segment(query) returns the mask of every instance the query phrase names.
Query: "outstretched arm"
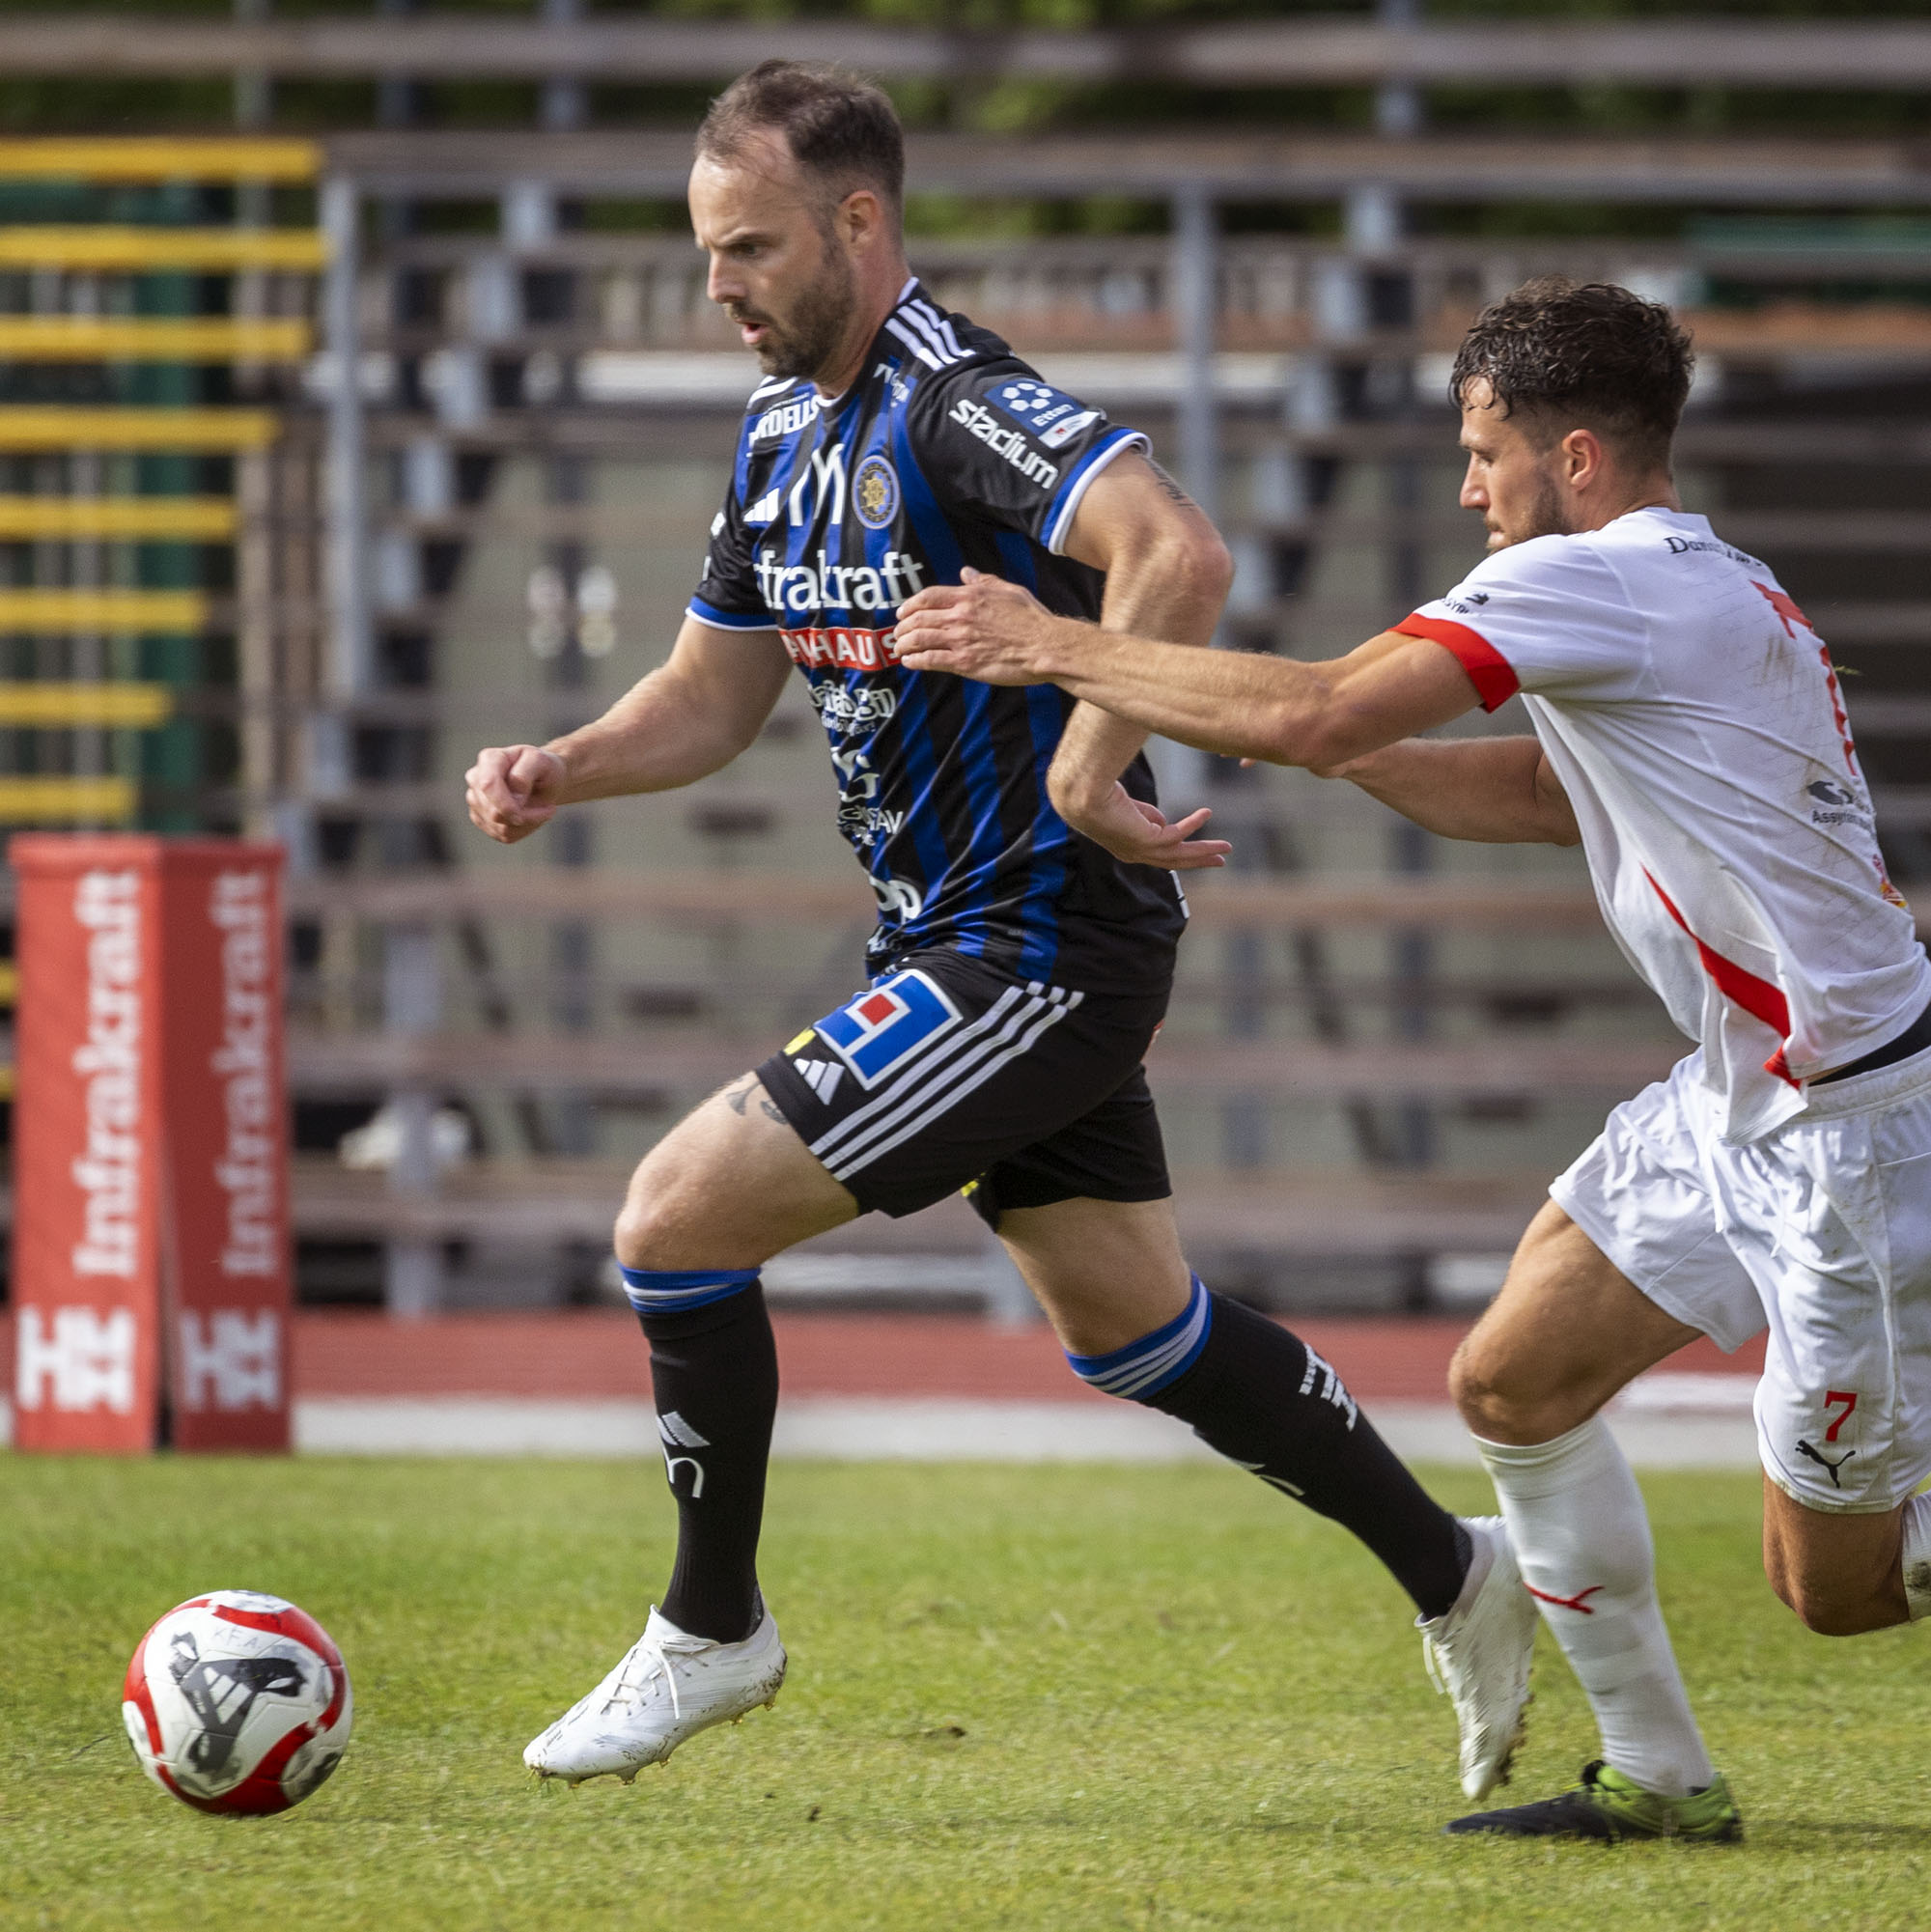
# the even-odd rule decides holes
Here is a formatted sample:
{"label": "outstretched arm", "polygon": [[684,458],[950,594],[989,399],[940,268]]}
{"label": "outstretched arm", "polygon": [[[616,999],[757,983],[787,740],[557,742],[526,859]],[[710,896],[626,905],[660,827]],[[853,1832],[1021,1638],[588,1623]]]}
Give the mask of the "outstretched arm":
{"label": "outstretched arm", "polygon": [[920,670],[944,670],[1000,685],[1049,681],[1124,719],[1207,750],[1272,763],[1329,769],[1473,710],[1478,696],[1467,673],[1447,650],[1428,639],[1385,631],[1341,658],[1313,663],[1125,637],[1049,612],[1019,586],[977,575],[966,583],[924,591],[902,610],[897,635],[902,660]]}
{"label": "outstretched arm", "polygon": [[[1150,635],[1201,646],[1211,641],[1231,579],[1231,562],[1214,526],[1159,466],[1134,452],[1118,458],[1097,478],[1082,498],[1065,546],[1068,554],[1106,574],[1100,628],[1133,644]],[[1048,780],[1051,802],[1067,823],[1128,862],[1185,869],[1220,866],[1230,849],[1223,841],[1192,838],[1212,814],[1204,807],[1170,824],[1158,808],[1133,799],[1118,779],[1148,736],[1144,727],[1086,702],[1079,704],[1069,720]]]}
{"label": "outstretched arm", "polygon": [[465,777],[471,822],[498,843],[514,844],[545,824],[566,803],[683,787],[726,766],[754,741],[782,690],[789,665],[775,630],[733,632],[686,617],[669,659],[616,701],[601,718],[544,746],[522,744],[484,749]]}
{"label": "outstretched arm", "polygon": [[903,660],[920,669],[948,670],[996,683],[1055,682],[1094,706],[1204,749],[1346,777],[1408,817],[1444,835],[1488,842],[1577,843],[1580,835],[1567,798],[1534,740],[1420,741],[1412,736],[1473,710],[1478,694],[1458,658],[1431,639],[1385,631],[1339,659],[1312,663],[1114,637],[1100,629],[1051,615],[1017,586],[984,577],[922,594],[902,614],[899,632]]}
{"label": "outstretched arm", "polygon": [[1325,771],[1322,775],[1347,779],[1430,831],[1463,840],[1493,843],[1528,842],[1574,846],[1581,836],[1573,809],[1538,741],[1521,737],[1504,739],[1406,740]]}

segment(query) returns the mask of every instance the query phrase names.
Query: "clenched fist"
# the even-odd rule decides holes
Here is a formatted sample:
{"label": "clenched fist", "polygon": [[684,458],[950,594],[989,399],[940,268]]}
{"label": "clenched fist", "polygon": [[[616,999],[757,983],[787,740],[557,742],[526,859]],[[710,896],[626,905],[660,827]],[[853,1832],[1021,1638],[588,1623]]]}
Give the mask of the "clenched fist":
{"label": "clenched fist", "polygon": [[546,823],[564,801],[561,793],[566,770],[561,757],[539,746],[522,744],[483,749],[465,775],[467,812],[473,824],[490,837],[506,846],[520,841]]}

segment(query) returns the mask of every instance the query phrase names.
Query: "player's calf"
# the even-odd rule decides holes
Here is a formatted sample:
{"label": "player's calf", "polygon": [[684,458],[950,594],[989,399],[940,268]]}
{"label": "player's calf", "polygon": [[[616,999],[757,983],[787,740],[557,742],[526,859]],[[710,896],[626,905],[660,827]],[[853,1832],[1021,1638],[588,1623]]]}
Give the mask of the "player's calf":
{"label": "player's calf", "polygon": [[608,1774],[629,1780],[641,1766],[661,1762],[686,1738],[773,1699],[785,1672],[785,1653],[758,1590],[756,1558],[777,1387],[775,1348],[756,1269],[659,1270],[624,1267],[625,1288],[650,1342],[654,1396],[666,1473],[680,1518],[676,1562],[661,1609],[653,1608],[645,1633],[600,1685],[530,1744],[523,1756],[532,1771],[573,1782]]}
{"label": "player's calf", "polygon": [[[1924,1498],[1911,1498],[1901,1509],[1883,1513],[1829,1513],[1798,1503],[1766,1476],[1764,1509],[1764,1560],[1766,1575],[1776,1594],[1816,1634],[1841,1638],[1888,1627],[1931,1613],[1931,1513]],[[1922,1572],[1915,1603],[1909,1582],[1914,1571]]]}
{"label": "player's calf", "polygon": [[1413,1598],[1443,1688],[1453,1694],[1461,1732],[1464,1789],[1479,1797],[1503,1778],[1522,1732],[1535,1615],[1522,1588],[1499,1523],[1462,1524],[1433,1501],[1380,1438],[1331,1365],[1280,1325],[1205,1289],[1195,1275],[1187,1305],[1177,1317],[1129,1345],[1103,1356],[1068,1356],[1076,1375],[1104,1391],[1147,1404],[1189,1422],[1203,1442],[1268,1483],[1347,1527],[1375,1553]]}
{"label": "player's calf", "polygon": [[1333,1368],[1285,1328],[1227,1298],[1212,1295],[1194,1275],[1187,1306],[1172,1321],[1109,1355],[1067,1357],[1076,1375],[1102,1391],[1148,1404],[1188,1422],[1202,1441],[1274,1487],[1347,1526],[1369,1545],[1409,1591],[1423,1617],[1441,1616],[1454,1605],[1469,1567],[1471,1544],[1453,1517],[1434,1503],[1377,1434]]}
{"label": "player's calf", "polygon": [[754,1077],[747,1075],[702,1105],[647,1156],[632,1180],[615,1236],[626,1290],[650,1344],[653,1386],[668,1480],[679,1513],[678,1552],[662,1609],[670,1623],[688,1638],[729,1644],[743,1640],[757,1621],[756,1554],[778,1387],[774,1344],[759,1283],[759,1266],[767,1256],[852,1217],[853,1198],[809,1154]]}
{"label": "player's calf", "polygon": [[664,1613],[680,1631],[723,1643],[742,1640],[756,1622],[756,1557],[778,1386],[774,1342],[756,1270],[650,1271],[625,1268],[625,1287],[650,1342],[653,1388],[668,1483],[679,1511],[677,1562],[663,1600]]}

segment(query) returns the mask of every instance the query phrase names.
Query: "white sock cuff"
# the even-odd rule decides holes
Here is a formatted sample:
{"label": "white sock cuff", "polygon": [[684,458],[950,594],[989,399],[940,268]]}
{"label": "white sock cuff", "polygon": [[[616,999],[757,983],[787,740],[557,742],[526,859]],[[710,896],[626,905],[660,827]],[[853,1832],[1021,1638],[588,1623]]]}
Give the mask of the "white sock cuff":
{"label": "white sock cuff", "polygon": [[1931,1617],[1931,1495],[1917,1495],[1907,1499],[1902,1511],[1902,1573],[1910,1618],[1914,1621]]}
{"label": "white sock cuff", "polygon": [[1571,1485],[1594,1465],[1621,1462],[1621,1451],[1603,1417],[1598,1414],[1575,1428],[1542,1443],[1524,1445],[1500,1443],[1477,1437],[1472,1438],[1481,1460],[1499,1488],[1505,1480],[1510,1492],[1525,1498],[1553,1494]]}

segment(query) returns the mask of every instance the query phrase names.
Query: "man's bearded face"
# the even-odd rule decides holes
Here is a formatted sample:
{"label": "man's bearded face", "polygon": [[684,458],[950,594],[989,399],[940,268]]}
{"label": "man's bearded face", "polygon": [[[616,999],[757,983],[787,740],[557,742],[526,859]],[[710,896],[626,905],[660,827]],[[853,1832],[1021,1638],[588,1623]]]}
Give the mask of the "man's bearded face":
{"label": "man's bearded face", "polygon": [[835,355],[854,308],[855,276],[850,263],[826,235],[815,271],[795,281],[774,283],[761,300],[727,300],[721,305],[729,319],[747,334],[763,374],[775,378],[805,378],[814,376]]}

